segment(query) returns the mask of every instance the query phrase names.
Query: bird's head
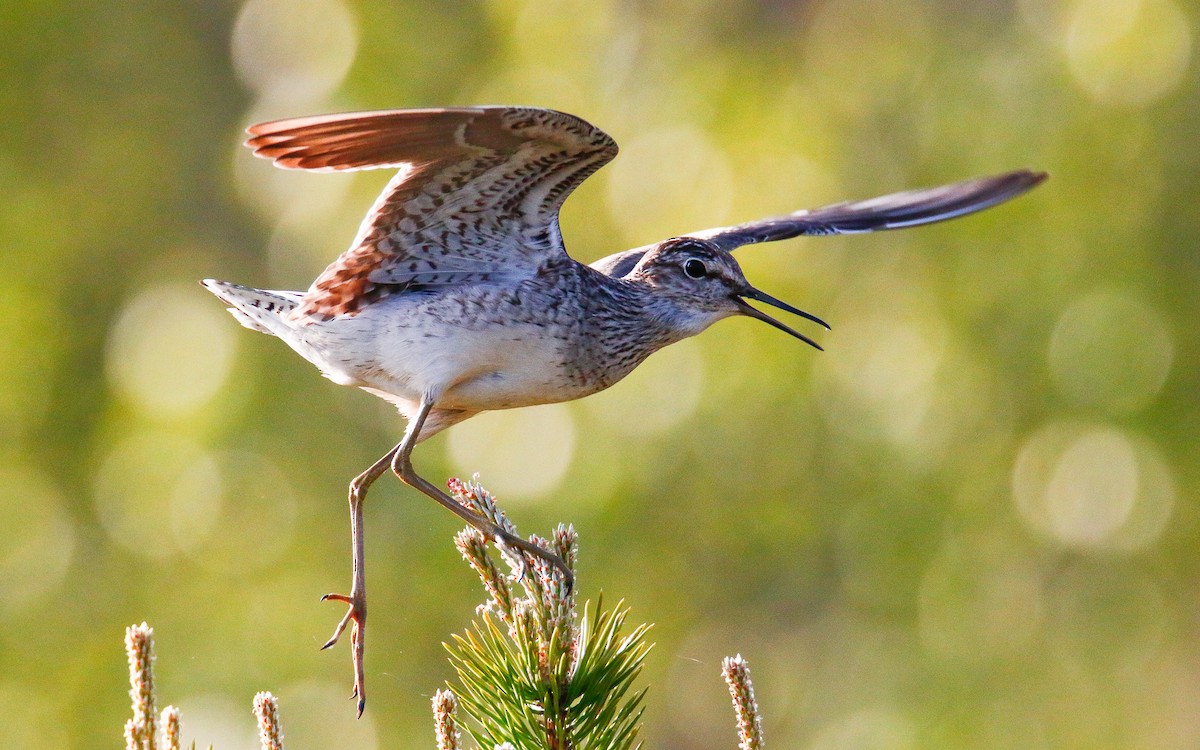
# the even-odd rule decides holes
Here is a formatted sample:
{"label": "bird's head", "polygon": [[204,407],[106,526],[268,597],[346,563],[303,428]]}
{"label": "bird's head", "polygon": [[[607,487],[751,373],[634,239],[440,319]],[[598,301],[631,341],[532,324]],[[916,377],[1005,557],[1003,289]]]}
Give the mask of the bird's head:
{"label": "bird's head", "polygon": [[813,340],[751,306],[746,300],[755,300],[806,318],[828,328],[824,321],[758,290],[747,281],[739,265],[730,253],[705,240],[691,237],[681,237],[665,240],[648,250],[626,278],[650,285],[668,313],[672,323],[688,335],[699,333],[717,320],[736,315],[745,315],[765,322],[821,350]]}

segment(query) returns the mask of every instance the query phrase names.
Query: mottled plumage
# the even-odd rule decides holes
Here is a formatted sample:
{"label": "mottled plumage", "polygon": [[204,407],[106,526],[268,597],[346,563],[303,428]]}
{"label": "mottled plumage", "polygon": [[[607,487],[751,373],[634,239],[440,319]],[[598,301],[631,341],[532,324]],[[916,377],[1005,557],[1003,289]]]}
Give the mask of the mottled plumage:
{"label": "mottled plumage", "polygon": [[356,311],[366,302],[399,291],[494,282],[513,282],[530,277],[549,262],[566,260],[557,223],[558,210],[571,190],[616,155],[618,147],[606,134],[574,116],[543,109],[499,107],[386,111],[285,120],[251,126],[247,145],[281,167],[325,171],[357,170],[390,167],[400,169],[367,215],[352,246],[322,273],[311,287],[298,314],[331,316]]}
{"label": "mottled plumage", "polygon": [[353,243],[303,292],[260,290],[210,279],[203,282],[246,327],[278,336],[337,383],[358,387],[393,402],[409,422],[403,440],[350,485],[354,572],[351,594],[327,596],[350,605],[327,647],[352,623],[355,687],[360,713],[364,704],[363,665],[366,605],[361,506],[369,485],[388,469],[504,545],[543,557],[559,569],[567,587],[572,575],[560,559],[475,515],[414,471],[409,456],[417,442],[482,411],[577,399],[613,385],[659,348],[699,333],[721,318],[741,314],[760,319],[819,348],[814,341],[748,304],[754,300],[825,323],[750,286],[730,252],[742,245],[799,236],[872,231],[925,224],[970,213],[1020,195],[1046,178],[1026,170],[693,233],[615,254],[586,267],[566,255],[558,223],[559,208],[572,190],[618,153],[612,138],[575,116],[543,109],[509,106],[343,113],[253,125],[247,145],[281,167],[321,171],[393,168],[398,170],[366,217]]}

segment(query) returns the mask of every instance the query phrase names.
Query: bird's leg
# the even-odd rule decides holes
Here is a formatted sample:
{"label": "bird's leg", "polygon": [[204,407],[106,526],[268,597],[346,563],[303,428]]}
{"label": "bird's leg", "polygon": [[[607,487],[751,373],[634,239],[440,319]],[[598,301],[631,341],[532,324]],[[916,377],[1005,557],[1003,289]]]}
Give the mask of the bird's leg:
{"label": "bird's leg", "polygon": [[421,428],[433,406],[433,401],[423,397],[416,415],[410,424],[404,440],[393,454],[391,466],[393,471],[401,480],[430,497],[463,519],[469,524],[500,544],[506,545],[541,558],[561,571],[566,589],[569,593],[573,588],[574,574],[559,556],[511,533],[482,517],[429,482],[416,474],[411,464],[410,455],[417,441]]}
{"label": "bird's leg", "polygon": [[573,574],[560,557],[510,533],[478,515],[416,474],[411,466],[410,455],[417,442],[422,427],[432,407],[432,401],[423,400],[417,415],[409,423],[402,441],[351,482],[349,492],[351,519],[353,563],[353,581],[350,595],[329,593],[321,599],[346,603],[350,608],[337,626],[332,637],[321,648],[332,647],[351,623],[352,655],[355,675],[353,696],[358,700],[357,709],[360,717],[365,707],[364,662],[365,627],[367,611],[364,566],[363,505],[368,489],[390,466],[401,480],[426,494],[496,541],[542,558],[562,571],[568,592],[573,588]]}
{"label": "bird's leg", "polygon": [[352,697],[357,698],[357,711],[360,718],[365,706],[364,677],[364,645],[367,610],[364,565],[363,505],[368,489],[390,466],[394,457],[405,443],[401,442],[351,482],[349,489],[349,501],[351,517],[353,567],[352,589],[349,596],[340,594],[327,594],[321,599],[342,602],[349,605],[348,611],[336,627],[333,635],[321,648],[327,649],[336,643],[348,624],[352,623],[352,658],[354,669],[354,692]]}

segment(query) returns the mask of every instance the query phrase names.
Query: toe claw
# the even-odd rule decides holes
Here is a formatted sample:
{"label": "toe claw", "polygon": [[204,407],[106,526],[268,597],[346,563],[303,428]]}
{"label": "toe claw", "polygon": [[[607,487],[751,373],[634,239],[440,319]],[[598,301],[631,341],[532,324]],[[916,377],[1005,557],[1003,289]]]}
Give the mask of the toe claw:
{"label": "toe claw", "polygon": [[363,640],[367,611],[365,596],[360,589],[348,596],[340,594],[331,593],[321,597],[322,601],[338,601],[349,605],[348,610],[336,627],[332,636],[320,649],[325,650],[335,645],[348,626],[351,625],[352,658],[355,676],[354,689],[349,699],[357,699],[357,715],[360,719],[365,708],[363,661]]}
{"label": "toe claw", "polygon": [[336,627],[332,636],[321,648],[322,651],[335,645],[347,626],[350,622],[355,622],[355,630],[359,627],[360,619],[365,619],[365,615],[359,615],[360,610],[355,605],[352,598],[337,594],[328,594],[322,599],[337,600],[339,601],[344,600],[350,603],[350,608],[341,620]]}

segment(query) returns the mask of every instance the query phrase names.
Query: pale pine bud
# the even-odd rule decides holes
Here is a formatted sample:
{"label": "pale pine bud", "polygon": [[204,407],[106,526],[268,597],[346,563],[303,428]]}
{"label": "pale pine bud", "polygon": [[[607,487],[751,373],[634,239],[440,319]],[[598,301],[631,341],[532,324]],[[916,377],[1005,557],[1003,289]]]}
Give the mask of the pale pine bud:
{"label": "pale pine bud", "polygon": [[283,733],[279,715],[278,703],[277,699],[272,693],[263,691],[256,694],[254,700],[253,709],[258,721],[259,734],[262,750],[283,750]]}
{"label": "pale pine bud", "polygon": [[178,708],[174,706],[168,706],[162,711],[161,718],[161,722],[163,729],[166,750],[181,750],[181,721],[180,712]]}
{"label": "pale pine bud", "polygon": [[133,719],[128,719],[124,726],[124,735],[127,750],[143,750],[144,744],[141,739],[141,735],[138,723]]}
{"label": "pale pine bud", "polygon": [[455,544],[464,558],[476,570],[502,619],[507,622],[512,611],[512,599],[510,590],[506,579],[496,566],[486,547],[486,537],[476,529],[469,527],[459,532],[455,537]]}
{"label": "pale pine bud", "polygon": [[457,729],[455,715],[457,707],[457,700],[451,690],[438,690],[433,697],[432,703],[435,725],[435,734],[438,750],[458,750],[461,736]]}
{"label": "pale pine bud", "polygon": [[132,729],[126,724],[126,738],[128,746],[137,750],[155,750],[156,716],[153,677],[153,630],[145,622],[127,628],[125,639],[130,675],[130,694],[133,714]]}
{"label": "pale pine bud", "polygon": [[554,529],[552,550],[562,558],[568,568],[574,571],[576,566],[578,553],[578,534],[571,524],[563,525],[561,524]]}
{"label": "pale pine bud", "polygon": [[456,478],[451,478],[448,482],[449,489],[456,499],[489,521],[494,523],[507,532],[515,534],[515,526],[497,506],[493,495],[479,484],[479,475],[475,474],[469,482]]}
{"label": "pale pine bud", "polygon": [[739,749],[744,750],[760,750],[763,746],[763,735],[761,721],[752,683],[748,664],[739,654],[733,657],[727,657],[723,660],[722,673],[729,688],[736,714],[739,736]]}

